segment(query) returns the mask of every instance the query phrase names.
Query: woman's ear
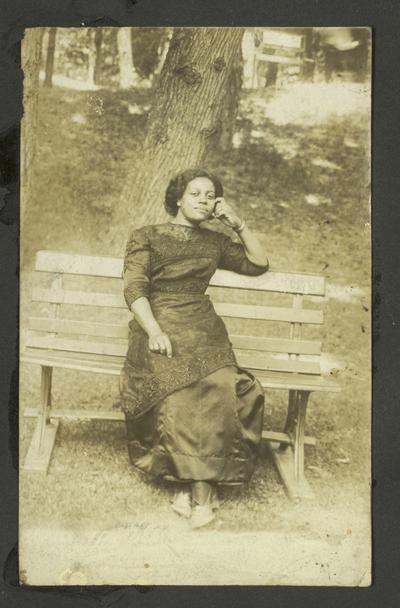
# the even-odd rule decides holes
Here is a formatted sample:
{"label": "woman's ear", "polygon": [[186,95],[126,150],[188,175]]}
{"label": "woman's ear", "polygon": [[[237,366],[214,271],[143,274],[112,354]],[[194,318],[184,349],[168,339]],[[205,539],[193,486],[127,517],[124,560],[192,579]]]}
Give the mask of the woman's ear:
{"label": "woman's ear", "polygon": [[178,208],[179,207],[181,206],[181,202],[179,200],[177,203]]}

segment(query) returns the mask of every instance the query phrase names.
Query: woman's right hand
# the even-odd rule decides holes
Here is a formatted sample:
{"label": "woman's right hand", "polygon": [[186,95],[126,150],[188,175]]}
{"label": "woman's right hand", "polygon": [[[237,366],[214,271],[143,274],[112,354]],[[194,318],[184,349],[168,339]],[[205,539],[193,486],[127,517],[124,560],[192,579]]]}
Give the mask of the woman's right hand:
{"label": "woman's right hand", "polygon": [[173,357],[172,356],[172,347],[171,342],[167,334],[162,332],[158,332],[160,333],[153,334],[149,336],[149,340],[148,342],[150,351],[152,352],[159,353],[165,355],[169,358]]}

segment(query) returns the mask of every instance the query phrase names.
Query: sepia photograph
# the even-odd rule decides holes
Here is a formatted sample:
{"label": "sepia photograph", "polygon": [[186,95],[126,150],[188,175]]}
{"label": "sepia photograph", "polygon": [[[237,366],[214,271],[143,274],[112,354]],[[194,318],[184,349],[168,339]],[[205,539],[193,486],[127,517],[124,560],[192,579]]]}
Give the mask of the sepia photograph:
{"label": "sepia photograph", "polygon": [[371,28],[363,27],[83,27],[27,27],[22,43],[24,113],[21,128],[19,471],[19,581],[29,586],[144,585],[258,585],[366,587],[371,585],[371,208]]}

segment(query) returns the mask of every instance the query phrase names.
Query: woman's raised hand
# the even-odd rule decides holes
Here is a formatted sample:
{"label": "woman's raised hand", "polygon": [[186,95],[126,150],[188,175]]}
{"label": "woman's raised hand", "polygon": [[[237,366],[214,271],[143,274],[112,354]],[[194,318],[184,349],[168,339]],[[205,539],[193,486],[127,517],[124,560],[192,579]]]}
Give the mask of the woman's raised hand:
{"label": "woman's raised hand", "polygon": [[158,353],[165,355],[169,358],[173,357],[172,356],[172,347],[171,342],[167,334],[161,332],[153,335],[150,335],[148,343],[149,347],[149,350],[153,352]]}
{"label": "woman's raised hand", "polygon": [[231,206],[227,203],[223,197],[217,197],[214,212],[214,217],[218,219],[223,223],[234,230],[237,230],[243,223],[242,219],[238,216]]}

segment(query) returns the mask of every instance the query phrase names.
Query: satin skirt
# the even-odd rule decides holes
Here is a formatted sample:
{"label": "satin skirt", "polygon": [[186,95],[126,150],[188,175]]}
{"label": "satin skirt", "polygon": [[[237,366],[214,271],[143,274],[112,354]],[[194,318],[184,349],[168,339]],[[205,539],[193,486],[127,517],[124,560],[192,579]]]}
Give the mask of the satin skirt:
{"label": "satin skirt", "polygon": [[178,482],[207,481],[222,484],[234,484],[246,482],[254,471],[260,446],[264,412],[264,392],[258,381],[247,371],[232,365],[223,367],[189,385],[169,395],[138,419],[126,413],[126,424],[129,455],[132,464],[141,471],[157,478]]}

